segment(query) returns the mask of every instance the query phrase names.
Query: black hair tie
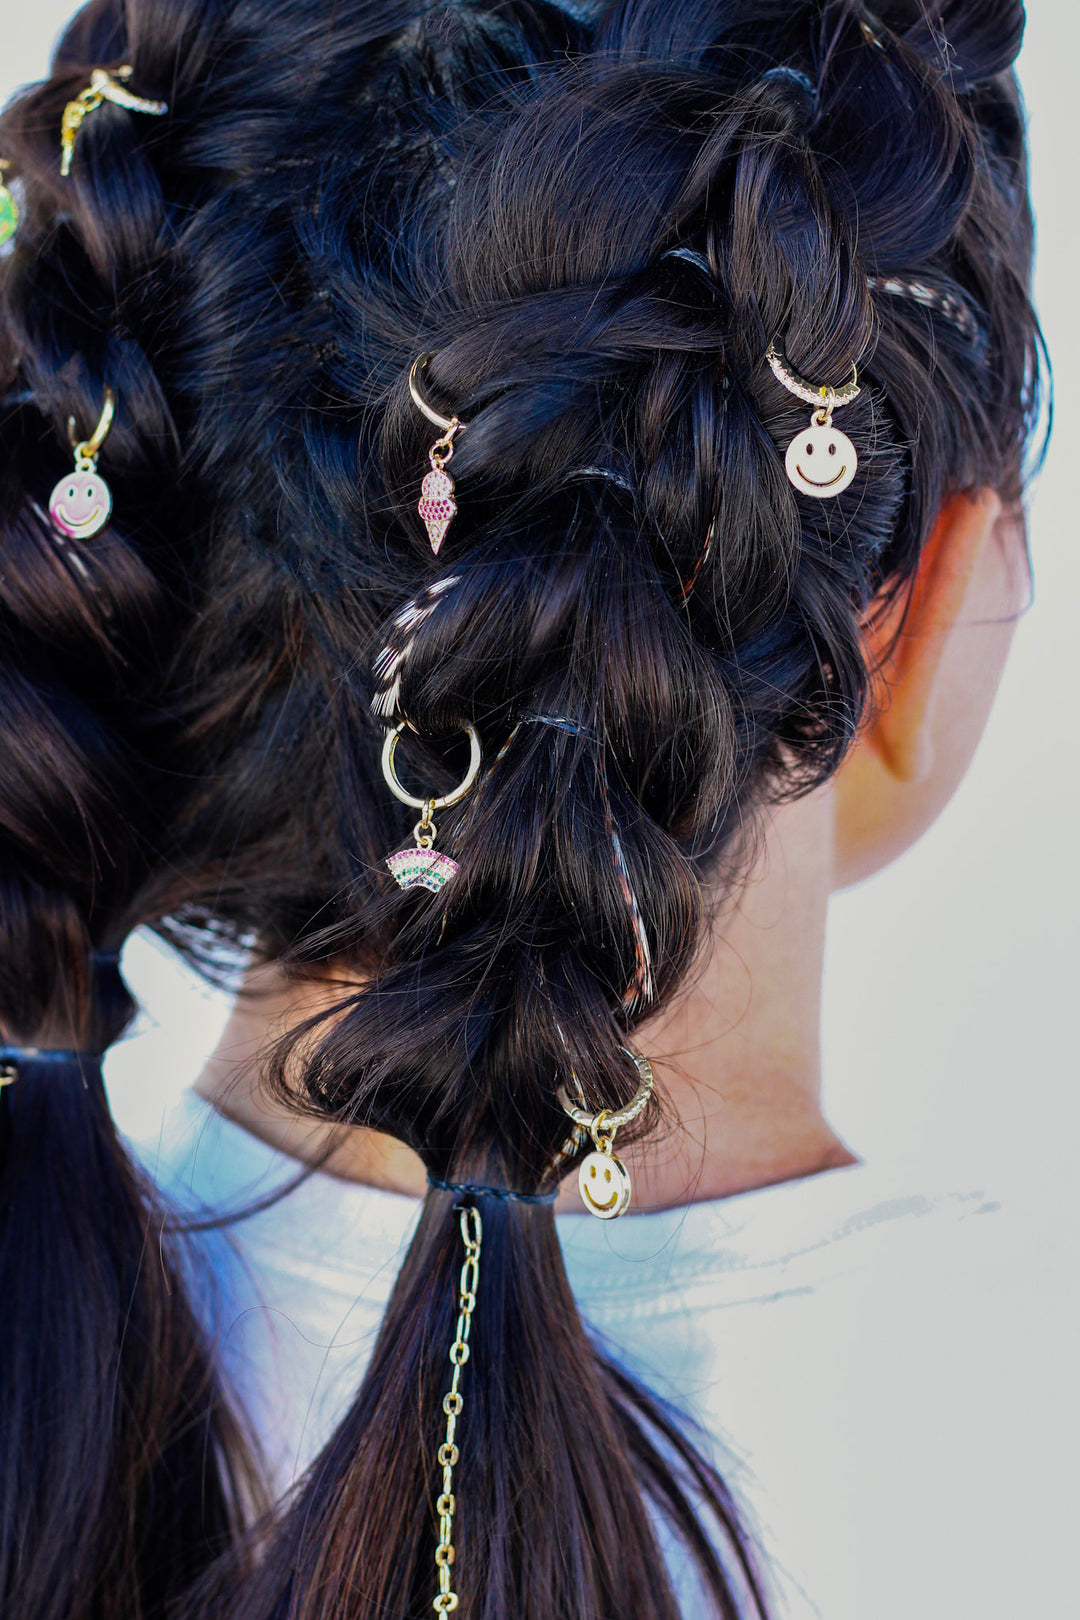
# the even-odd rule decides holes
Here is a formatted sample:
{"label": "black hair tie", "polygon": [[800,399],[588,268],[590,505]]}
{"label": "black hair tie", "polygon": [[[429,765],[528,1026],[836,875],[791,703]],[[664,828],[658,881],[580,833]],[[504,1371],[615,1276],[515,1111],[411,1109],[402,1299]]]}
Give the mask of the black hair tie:
{"label": "black hair tie", "polygon": [[463,1196],[480,1197],[490,1197],[505,1202],[516,1202],[533,1205],[553,1204],[558,1196],[558,1187],[547,1193],[528,1194],[501,1187],[496,1187],[467,1183],[456,1183],[436,1178],[428,1175],[428,1186],[436,1190],[444,1191]]}
{"label": "black hair tie", "polygon": [[10,1045],[0,1046],[0,1088],[10,1085],[23,1075],[34,1070],[47,1070],[75,1064],[82,1070],[101,1068],[101,1053],[68,1049],[48,1049]]}

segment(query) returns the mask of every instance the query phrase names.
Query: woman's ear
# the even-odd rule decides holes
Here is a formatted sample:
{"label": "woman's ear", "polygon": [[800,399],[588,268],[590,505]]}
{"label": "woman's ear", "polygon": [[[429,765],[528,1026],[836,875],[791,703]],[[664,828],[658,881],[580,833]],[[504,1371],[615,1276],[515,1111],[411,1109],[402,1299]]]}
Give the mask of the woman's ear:
{"label": "woman's ear", "polygon": [[868,661],[875,672],[869,717],[835,780],[836,887],[842,887],[871,874],[907,849],[937,817],[962,779],[985,727],[1022,603],[1027,579],[1022,512],[1004,509],[996,492],[984,490],[951,498],[940,511],[911,589],[889,611],[873,613],[864,630]]}

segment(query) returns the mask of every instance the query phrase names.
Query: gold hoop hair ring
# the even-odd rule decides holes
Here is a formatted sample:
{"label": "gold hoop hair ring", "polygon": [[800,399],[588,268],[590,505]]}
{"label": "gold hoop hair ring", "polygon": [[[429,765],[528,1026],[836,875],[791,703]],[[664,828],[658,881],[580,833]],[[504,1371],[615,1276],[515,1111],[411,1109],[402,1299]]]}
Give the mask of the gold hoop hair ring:
{"label": "gold hoop hair ring", "polygon": [[456,435],[468,426],[455,415],[448,418],[435,411],[424,398],[419,389],[419,377],[434,355],[434,351],[428,351],[416,357],[410,369],[408,383],[411,399],[427,420],[442,430],[442,435],[428,451],[430,469],[423,479],[417,511],[424,524],[433,552],[437,555],[452,521],[458,510],[454,497],[455,483],[445,469],[453,455],[453,446]]}
{"label": "gold hoop hair ring", "polygon": [[[616,1132],[637,1118],[647,1105],[653,1093],[654,1079],[652,1068],[647,1058],[624,1047],[624,1051],[637,1068],[641,1081],[638,1091],[630,1103],[620,1110],[604,1109],[594,1112],[575,1104],[563,1086],[558,1087],[556,1095],[561,1107],[574,1123],[576,1145],[580,1146],[580,1132],[587,1131],[592,1138],[594,1150],[585,1156],[578,1170],[578,1187],[585,1209],[598,1218],[607,1220],[621,1216],[629,1206],[632,1193],[631,1178],[624,1164],[613,1152],[613,1143]],[[568,1143],[559,1156],[559,1163],[571,1147]]]}
{"label": "gold hoop hair ring", "polygon": [[142,98],[125,89],[123,82],[132,77],[133,69],[130,65],[124,65],[112,72],[100,68],[93,70],[89,86],[65,106],[61,122],[61,176],[70,176],[76,139],[86,117],[107,101],[127,110],[157,117],[167,115],[169,108],[165,102]]}
{"label": "gold hoop hair ring", "polygon": [[821,499],[838,495],[850,485],[858,465],[858,457],[852,441],[832,424],[833,411],[854,400],[861,392],[855,365],[849,380],[838,388],[827,386],[815,387],[792,369],[777,338],[767,348],[766,357],[775,377],[790,393],[817,408],[812,413],[809,427],[790,441],[785,458],[785,472],[793,487],[802,494]]}
{"label": "gold hoop hair ring", "polygon": [[404,729],[414,729],[406,720],[386,732],[382,752],[382,770],[388,785],[399,801],[422,812],[420,819],[414,828],[415,847],[400,851],[388,857],[386,863],[395,880],[403,890],[418,885],[436,894],[459,871],[459,863],[433,848],[438,831],[433,818],[435,811],[458,804],[475,785],[480,769],[482,754],[479,736],[472,724],[462,725],[470,741],[470,761],[465,777],[451,792],[440,797],[430,796],[423,798],[409,794],[400,783],[395,771],[395,755],[397,746]]}
{"label": "gold hoop hair ring", "polygon": [[68,435],[74,455],[74,472],[55,485],[49,500],[49,511],[52,522],[59,533],[69,539],[87,539],[97,534],[107,523],[112,511],[112,495],[106,480],[97,473],[98,456],[114,422],[116,411],[116,396],[111,388],[106,387],[104,406],[98,423],[89,439],[80,439],[75,417],[68,418]]}

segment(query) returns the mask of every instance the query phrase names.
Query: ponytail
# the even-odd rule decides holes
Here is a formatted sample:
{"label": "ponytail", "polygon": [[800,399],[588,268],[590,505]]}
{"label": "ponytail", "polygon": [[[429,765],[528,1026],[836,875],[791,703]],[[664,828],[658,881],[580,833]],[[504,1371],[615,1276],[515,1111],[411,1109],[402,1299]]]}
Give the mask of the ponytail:
{"label": "ponytail", "polygon": [[[764,805],[824,783],[856,736],[870,689],[861,626],[874,598],[909,579],[945,491],[970,481],[1008,482],[1028,419],[1034,334],[1026,296],[1026,217],[1007,186],[967,218],[982,139],[938,69],[898,34],[885,47],[843,6],[673,8],[645,0],[606,8],[598,53],[522,79],[519,96],[477,103],[453,53],[463,7],[439,12],[384,53],[388,76],[438,67],[457,119],[388,81],[382,108],[397,184],[348,214],[350,251],[336,255],[321,218],[300,203],[305,238],[350,349],[327,362],[329,396],[361,395],[359,419],[366,541],[364,614],[381,608],[364,692],[345,639],[363,623],[352,602],[310,621],[320,651],[297,665],[318,683],[326,647],[342,636],[328,710],[335,716],[339,779],[318,778],[338,877],[290,950],[294,964],[345,954],[370,974],[362,990],[276,1047],[267,1074],[277,1097],[325,1119],[388,1133],[419,1153],[432,1185],[355,1405],[302,1484],[234,1612],[242,1620],[398,1620],[444,1608],[448,1536],[461,1609],[484,1620],[674,1620],[680,1609],[664,1549],[673,1537],[715,1614],[762,1617],[768,1603],[735,1502],[683,1426],[593,1347],[569,1289],[548,1203],[568,1128],[557,1093],[577,1081],[591,1110],[624,1108],[636,1087],[625,1044],[687,982],[714,896],[734,884]],[[405,722],[433,797],[463,777],[462,727],[481,734],[485,761],[477,791],[439,817],[442,888],[392,893],[382,864],[395,847],[377,763],[383,725]],[[861,378],[843,425],[859,447],[858,480],[830,501],[798,500],[784,472],[784,450],[806,420],[765,359],[779,334],[815,379]],[[459,1205],[481,1213],[482,1254],[450,1493],[445,1492],[446,1400],[463,1260]],[[424,393],[453,438],[454,512],[437,557],[416,506],[434,434],[408,389],[420,353]],[[872,277],[930,278],[936,299],[875,305]],[[986,220],[1009,273],[990,286]],[[879,124],[896,138],[882,153],[865,138]],[[639,1135],[656,1128],[655,1105],[634,1123]]]}
{"label": "ponytail", "polygon": [[[653,1518],[663,1517],[698,1565],[723,1620],[765,1612],[749,1549],[729,1493],[662,1408],[594,1350],[585,1333],[566,1278],[551,1205],[472,1194],[467,1203],[482,1213],[482,1251],[455,1444],[452,1586],[462,1614],[593,1620],[599,1615],[678,1616]],[[299,1495],[255,1582],[235,1608],[239,1617],[288,1614],[292,1620],[379,1620],[430,1613],[439,1588],[438,1539],[444,1437],[463,1248],[458,1203],[452,1192],[431,1191],[390,1301],[360,1396]],[[723,1534],[709,1539],[699,1526],[705,1507]]]}
{"label": "ponytail", "polygon": [[176,1269],[161,1248],[161,1223],[116,1134],[102,1081],[99,1054],[8,1053],[9,1079],[0,1104],[0,1379],[0,1608],[21,1620],[80,1620],[105,1615],[122,1620],[162,1620],[202,1568],[230,1545],[246,1503],[234,1460],[240,1439],[209,1375],[206,1349],[182,1294]]}
{"label": "ponytail", "polygon": [[[136,512],[148,487],[160,495],[177,438],[153,359],[146,289],[171,242],[161,191],[128,115],[112,108],[80,138],[71,180],[58,178],[61,108],[122,45],[113,8],[98,3],[82,15],[61,49],[57,76],[6,110],[0,123],[0,148],[22,180],[18,234],[0,275],[0,1011],[0,1613],[17,1620],[166,1620],[195,1579],[229,1548],[259,1498],[245,1443],[213,1375],[210,1348],[184,1296],[182,1258],[110,1115],[101,1062],[137,1010],[120,973],[118,950],[136,921],[168,795],[159,773],[170,653],[183,611],[181,545],[192,546],[180,513],[140,522]],[[115,500],[112,524],[90,540],[69,539],[48,521],[49,489],[71,468],[67,418],[89,433],[111,388],[119,412],[102,454]]]}

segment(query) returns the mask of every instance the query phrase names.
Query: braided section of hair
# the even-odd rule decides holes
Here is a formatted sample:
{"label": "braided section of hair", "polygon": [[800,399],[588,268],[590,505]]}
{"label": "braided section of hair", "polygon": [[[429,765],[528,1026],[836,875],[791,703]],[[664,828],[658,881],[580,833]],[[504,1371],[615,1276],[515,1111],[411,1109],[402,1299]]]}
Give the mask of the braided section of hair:
{"label": "braided section of hair", "polygon": [[[61,111],[97,66],[131,59],[138,85],[163,90],[182,118],[200,116],[198,44],[215,36],[214,8],[137,6],[128,26],[120,7],[98,3],[81,13],[58,48],[52,78],[11,105],[0,120],[0,145],[22,182],[22,212],[14,252],[0,266],[0,775],[0,1026],[8,1043],[77,1053],[64,1061],[17,1060],[0,1098],[0,1612],[27,1620],[164,1620],[201,1571],[229,1546],[257,1495],[245,1445],[212,1368],[210,1350],[185,1294],[182,1257],[163,1231],[165,1216],[127,1154],[109,1113],[100,1060],[136,1011],[117,964],[129,930],[149,914],[143,893],[159,883],[159,830],[177,801],[172,656],[195,603],[206,531],[184,482],[185,403],[173,385],[180,335],[168,322],[169,294],[185,273],[178,223],[206,185],[133,115],[107,105],[85,123],[70,180],[58,173]],[[114,492],[114,521],[89,543],[61,537],[47,518],[48,491],[70,466],[68,416],[86,433],[98,419],[107,386],[116,392],[118,416],[102,450],[102,470]]]}
{"label": "braided section of hair", "polygon": [[[266,952],[316,964],[343,958],[371,974],[363,990],[278,1048],[269,1073],[279,1095],[324,1117],[386,1131],[414,1148],[436,1180],[543,1190],[567,1130],[555,1089],[573,1070],[593,1106],[625,1104],[637,1081],[620,1048],[687,978],[715,898],[735,881],[762,806],[825,781],[856,735],[868,698],[863,622],[881,595],[905,588],[944,497],[982,483],[1016,494],[1033,419],[1036,335],[1027,297],[1030,238],[1016,89],[1008,75],[1020,10],[987,2],[929,28],[922,6],[623,3],[602,9],[591,42],[555,56],[551,18],[528,6],[428,8],[374,42],[350,91],[370,121],[362,164],[353,128],[315,151],[298,129],[287,205],[292,238],[245,213],[245,241],[280,247],[287,329],[324,331],[303,375],[292,347],[272,348],[239,251],[219,256],[214,281],[228,313],[231,414],[209,401],[203,427],[227,481],[240,461],[267,479],[221,489],[211,604],[191,634],[194,741],[206,792],[173,824],[181,866],[206,875],[188,914],[256,932]],[[591,1350],[565,1282],[549,1208],[492,1200],[485,1213],[484,1296],[474,1327],[470,1403],[456,1474],[460,1602],[498,1620],[675,1614],[652,1517],[659,1511],[686,1546],[720,1615],[765,1609],[732,1499],[681,1431]],[[458,1253],[452,1196],[432,1189],[358,1400],[235,1604],[237,1615],[333,1620],[427,1612],[435,1541],[431,1488]],[[432,793],[458,778],[460,727],[480,729],[487,763],[479,790],[439,826],[461,871],[439,895],[395,892],[382,860],[408,833],[377,772],[383,724],[402,717],[415,727]],[[783,474],[783,449],[807,418],[764,359],[778,334],[801,373],[838,385],[857,362],[864,392],[844,412],[860,461],[857,480],[832,503],[801,500]],[[436,563],[414,506],[433,433],[407,395],[408,367],[426,349],[432,404],[468,423],[454,445],[458,512]],[[874,292],[889,277],[932,287],[972,314],[978,341],[932,303]],[[230,637],[252,674],[220,703],[204,672],[224,666]],[[276,396],[264,386],[268,353],[289,364]]]}

